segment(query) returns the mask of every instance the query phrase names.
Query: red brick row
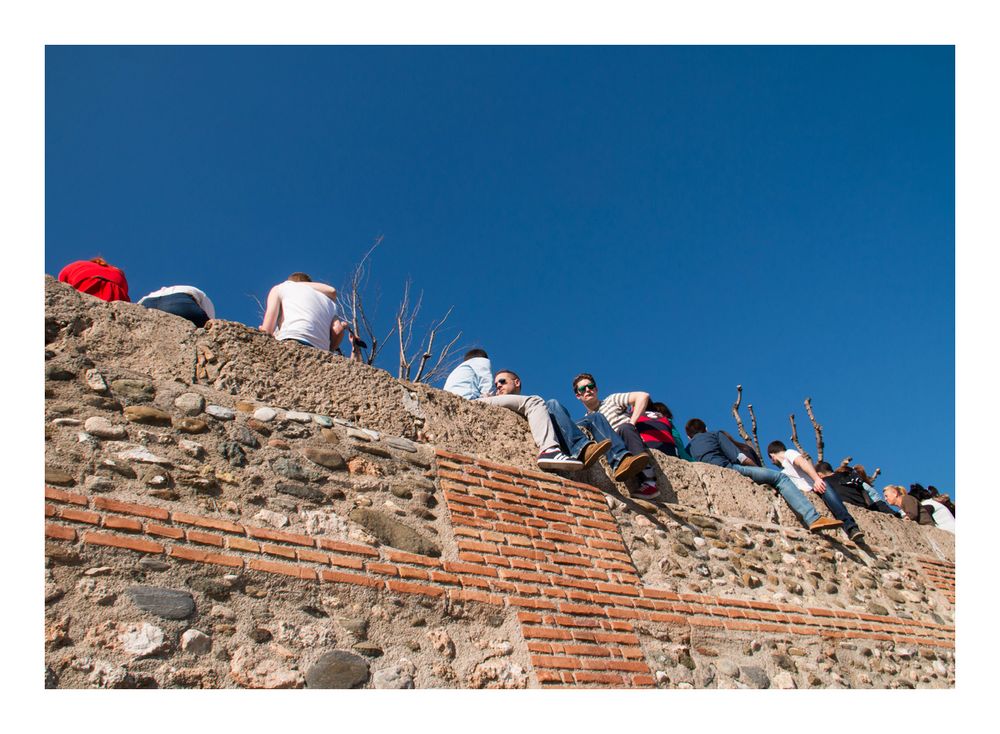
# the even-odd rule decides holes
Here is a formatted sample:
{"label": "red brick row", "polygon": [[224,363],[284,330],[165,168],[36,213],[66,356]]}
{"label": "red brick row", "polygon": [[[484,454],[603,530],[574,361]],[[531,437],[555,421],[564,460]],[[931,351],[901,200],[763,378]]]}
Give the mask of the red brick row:
{"label": "red brick row", "polygon": [[[163,508],[143,504],[124,502],[106,497],[93,497],[93,508],[118,514],[104,515],[84,509],[90,504],[90,497],[46,486],[45,495],[48,500],[74,505],[70,507],[46,505],[46,517],[57,517],[69,521],[101,526],[123,532],[140,532],[175,539],[187,538],[191,542],[208,545],[260,552],[259,544],[239,537],[222,536],[198,530],[187,530],[157,523],[148,523],[144,526],[137,520],[117,516],[125,515],[213,530],[251,538],[377,558],[380,554],[376,549],[358,544],[243,525],[223,519],[206,517],[178,511],[171,512]],[[290,549],[278,550],[276,546],[268,546],[268,552],[293,558],[295,551]],[[420,563],[421,556],[411,556],[407,562]],[[433,559],[427,559],[424,563],[433,565]]]}

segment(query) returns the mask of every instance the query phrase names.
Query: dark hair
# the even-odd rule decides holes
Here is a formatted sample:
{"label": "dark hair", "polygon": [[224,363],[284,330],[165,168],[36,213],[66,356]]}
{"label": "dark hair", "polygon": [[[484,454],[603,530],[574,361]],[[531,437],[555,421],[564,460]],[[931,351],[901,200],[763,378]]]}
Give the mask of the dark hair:
{"label": "dark hair", "polygon": [[573,380],[572,387],[574,394],[576,391],[576,386],[579,381],[584,380],[589,380],[595,384],[595,390],[597,384],[595,378],[589,373],[583,373],[578,374]]}
{"label": "dark hair", "polygon": [[786,450],[786,446],[779,440],[775,440],[768,445],[767,452],[769,454],[780,452]]}
{"label": "dark hair", "polygon": [[703,420],[696,418],[692,418],[685,424],[685,431],[689,438],[707,431],[707,427]]}
{"label": "dark hair", "polygon": [[288,276],[287,280],[295,282],[312,282],[311,278],[308,274],[301,272],[295,272]]}
{"label": "dark hair", "polygon": [[833,473],[833,468],[828,462],[824,461],[820,461],[815,464],[815,468],[817,472]]}
{"label": "dark hair", "polygon": [[468,351],[464,356],[463,361],[478,357],[488,358],[486,351],[480,348],[475,348]]}
{"label": "dark hair", "polygon": [[503,373],[510,374],[516,380],[520,381],[520,378],[518,374],[512,370],[508,369],[501,369],[496,371],[495,375],[498,376]]}
{"label": "dark hair", "polygon": [[649,403],[649,408],[658,412],[662,414],[669,420],[673,421],[673,416],[670,410],[666,404],[661,402],[653,402],[652,399]]}

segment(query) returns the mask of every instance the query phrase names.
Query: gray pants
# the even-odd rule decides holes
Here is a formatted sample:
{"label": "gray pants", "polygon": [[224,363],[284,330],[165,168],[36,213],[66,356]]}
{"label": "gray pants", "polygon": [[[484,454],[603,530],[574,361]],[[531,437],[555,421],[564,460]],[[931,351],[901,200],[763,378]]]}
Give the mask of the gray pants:
{"label": "gray pants", "polygon": [[527,419],[536,446],[542,451],[559,445],[556,436],[545,402],[539,396],[509,395],[498,395],[479,399],[483,402],[511,410]]}

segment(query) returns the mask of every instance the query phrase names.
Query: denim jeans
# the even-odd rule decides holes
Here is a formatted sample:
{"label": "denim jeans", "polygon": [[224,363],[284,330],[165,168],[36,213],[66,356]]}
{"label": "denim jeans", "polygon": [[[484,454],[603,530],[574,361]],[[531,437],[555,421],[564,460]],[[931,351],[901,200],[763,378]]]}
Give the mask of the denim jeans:
{"label": "denim jeans", "polygon": [[827,488],[825,492],[819,495],[836,519],[841,520],[844,524],[844,530],[848,532],[858,525],[843,503],[833,486],[827,483]]}
{"label": "denim jeans", "polygon": [[585,445],[592,440],[581,430],[581,426],[590,430],[594,440],[599,442],[605,439],[611,440],[612,444],[607,456],[610,466],[615,468],[628,451],[623,441],[611,427],[606,418],[598,413],[590,414],[575,423],[565,408],[557,400],[551,399],[545,402],[561,444],[568,455],[577,458]]}
{"label": "denim jeans", "polygon": [[[730,468],[760,484],[765,484],[776,488],[786,502],[808,527],[819,518],[819,514],[805,495],[788,476],[778,471],[760,467],[732,464]],[[835,501],[843,511],[847,514],[838,496]],[[827,494],[833,490],[828,487]]]}

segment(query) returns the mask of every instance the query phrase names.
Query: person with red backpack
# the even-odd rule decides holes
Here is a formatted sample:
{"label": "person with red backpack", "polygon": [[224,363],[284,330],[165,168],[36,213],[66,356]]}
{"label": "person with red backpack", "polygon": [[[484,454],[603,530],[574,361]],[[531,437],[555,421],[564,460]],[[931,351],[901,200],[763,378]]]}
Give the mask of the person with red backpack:
{"label": "person with red backpack", "polygon": [[655,449],[667,455],[677,457],[687,461],[694,461],[686,450],[682,439],[673,421],[673,416],[668,406],[663,403],[650,400],[649,404],[635,424],[641,438],[648,448]]}

